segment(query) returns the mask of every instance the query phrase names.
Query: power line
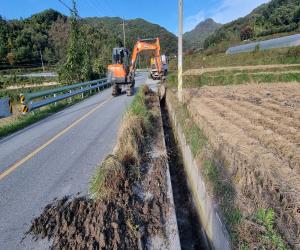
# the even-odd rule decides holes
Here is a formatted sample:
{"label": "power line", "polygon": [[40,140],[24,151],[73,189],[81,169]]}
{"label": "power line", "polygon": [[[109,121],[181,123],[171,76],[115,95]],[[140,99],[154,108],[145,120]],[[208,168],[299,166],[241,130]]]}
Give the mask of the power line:
{"label": "power line", "polygon": [[95,9],[98,15],[101,16],[101,13],[100,8],[98,8],[97,4],[93,4],[95,3],[91,0],[87,0],[88,4],[94,9]]}
{"label": "power line", "polygon": [[72,12],[74,11],[65,3],[61,0],[58,0],[61,4],[65,6],[66,8]]}
{"label": "power line", "polygon": [[74,14],[79,18],[81,19],[81,18],[77,12],[74,13],[74,10],[70,7],[64,2],[62,0],[58,0],[61,4],[65,6],[70,12]]}

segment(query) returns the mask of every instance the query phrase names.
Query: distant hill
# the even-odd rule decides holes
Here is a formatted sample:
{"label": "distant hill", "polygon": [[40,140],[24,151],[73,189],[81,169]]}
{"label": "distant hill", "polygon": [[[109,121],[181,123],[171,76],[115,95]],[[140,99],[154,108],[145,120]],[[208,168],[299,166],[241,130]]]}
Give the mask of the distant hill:
{"label": "distant hill", "polygon": [[6,20],[0,16],[0,67],[8,65],[14,66],[19,65],[34,66],[40,63],[40,55],[39,51],[42,51],[45,56],[45,59],[52,62],[55,53],[51,50],[54,48],[50,39],[50,31],[52,27],[56,22],[60,22],[63,24],[67,22],[67,17],[52,9],[48,9],[25,19]]}
{"label": "distant hill", "polygon": [[[20,66],[35,67],[41,64],[40,52],[42,53],[44,62],[51,65],[63,63],[66,59],[67,51],[68,39],[70,35],[70,18],[52,9],[49,9],[42,12],[35,14],[28,18],[17,20],[6,20],[0,16],[0,69]],[[107,64],[111,62],[111,58],[112,48],[117,46],[123,40],[122,19],[117,17],[103,17],[101,18],[86,18],[80,19],[82,36],[90,48],[91,58],[93,69],[103,74],[106,70]],[[142,19],[136,19],[132,20],[126,20],[126,45],[131,49],[138,38],[148,38],[161,37],[162,52],[168,54],[172,54],[176,53],[177,47],[177,40],[176,36],[157,24],[153,24]]]}
{"label": "distant hill", "polygon": [[[132,49],[136,41],[140,38],[154,38],[159,37],[161,42],[162,52],[168,54],[175,54],[177,50],[177,38],[175,35],[164,28],[156,24],[151,23],[141,18],[126,20],[125,23],[126,37],[126,41],[128,48]],[[109,32],[121,41],[123,41],[123,29],[122,25],[123,21],[120,17],[102,17],[100,18],[85,18],[84,21],[89,24],[95,27],[101,27]]]}
{"label": "distant hill", "polygon": [[273,0],[268,3],[262,5],[255,9],[248,15],[226,24],[216,31],[205,40],[204,47],[207,48],[217,48],[224,51],[225,49],[234,44],[239,44],[246,40],[253,40],[273,37],[283,35],[292,32],[300,32],[300,4],[299,0]]}
{"label": "distant hill", "polygon": [[202,22],[201,22],[191,31],[184,33],[183,37],[184,41],[184,47],[186,50],[189,49],[198,49],[203,47],[205,39],[215,31],[223,25],[220,24],[215,22],[213,19],[210,18],[206,20]]}

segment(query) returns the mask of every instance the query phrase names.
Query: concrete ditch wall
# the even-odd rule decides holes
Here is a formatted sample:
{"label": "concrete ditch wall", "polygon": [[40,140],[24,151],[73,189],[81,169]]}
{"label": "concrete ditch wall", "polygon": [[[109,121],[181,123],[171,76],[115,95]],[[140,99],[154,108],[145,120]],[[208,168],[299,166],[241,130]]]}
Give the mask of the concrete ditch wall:
{"label": "concrete ditch wall", "polygon": [[200,172],[200,168],[196,162],[193,156],[190,148],[186,140],[185,136],[181,127],[177,120],[176,114],[168,98],[168,95],[166,95],[166,102],[168,109],[170,119],[172,123],[175,135],[177,138],[179,146],[182,152],[185,170],[189,183],[189,187],[192,193],[197,212],[200,218],[201,223],[211,245],[214,249],[227,250],[231,249],[231,244],[229,235],[219,215],[218,211],[218,207],[208,193],[206,187],[203,176]]}
{"label": "concrete ditch wall", "polygon": [[[176,216],[175,207],[172,188],[170,173],[168,161],[165,162],[166,166],[166,174],[167,192],[166,196],[167,196],[170,203],[169,211],[169,215],[166,222],[167,244],[168,245],[164,248],[166,249],[175,250],[179,250],[182,248],[181,247],[178,228]],[[160,113],[159,118],[159,124],[158,128],[159,130],[159,134],[158,136],[161,141],[162,149],[161,147],[160,157],[168,156],[167,155],[167,149],[165,144],[163,126],[162,117]],[[154,249],[159,249],[159,247],[157,248],[154,247]],[[160,103],[159,99],[157,103]]]}

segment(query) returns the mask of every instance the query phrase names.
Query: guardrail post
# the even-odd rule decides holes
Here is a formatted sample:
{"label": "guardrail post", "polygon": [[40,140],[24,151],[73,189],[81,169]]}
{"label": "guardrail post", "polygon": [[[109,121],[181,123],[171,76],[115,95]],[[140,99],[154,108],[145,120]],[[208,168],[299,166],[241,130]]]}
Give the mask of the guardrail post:
{"label": "guardrail post", "polygon": [[[84,93],[82,93],[81,96],[82,100],[84,97]],[[84,87],[81,87],[81,91],[83,88]]]}
{"label": "guardrail post", "polygon": [[[54,94],[53,96],[55,99],[56,95],[56,94]],[[55,102],[54,105],[57,106],[57,102]]]}

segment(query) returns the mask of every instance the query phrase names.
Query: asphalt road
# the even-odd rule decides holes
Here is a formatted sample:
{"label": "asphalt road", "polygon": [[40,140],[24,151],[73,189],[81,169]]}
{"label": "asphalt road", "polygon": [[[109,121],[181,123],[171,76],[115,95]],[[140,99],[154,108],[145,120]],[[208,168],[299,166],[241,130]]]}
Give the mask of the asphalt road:
{"label": "asphalt road", "polygon": [[[117,139],[117,133],[123,114],[133,98],[122,95],[115,98],[111,98],[111,89],[106,90],[37,123],[0,141],[0,249],[39,249],[48,248],[48,241],[42,241],[34,242],[30,236],[23,240],[24,234],[30,227],[31,221],[41,213],[44,207],[55,199],[59,199],[65,196],[87,195],[88,191],[88,185],[97,165],[112,151]],[[153,84],[147,80],[147,73],[139,72],[136,77],[136,88],[141,84],[147,82]]]}

